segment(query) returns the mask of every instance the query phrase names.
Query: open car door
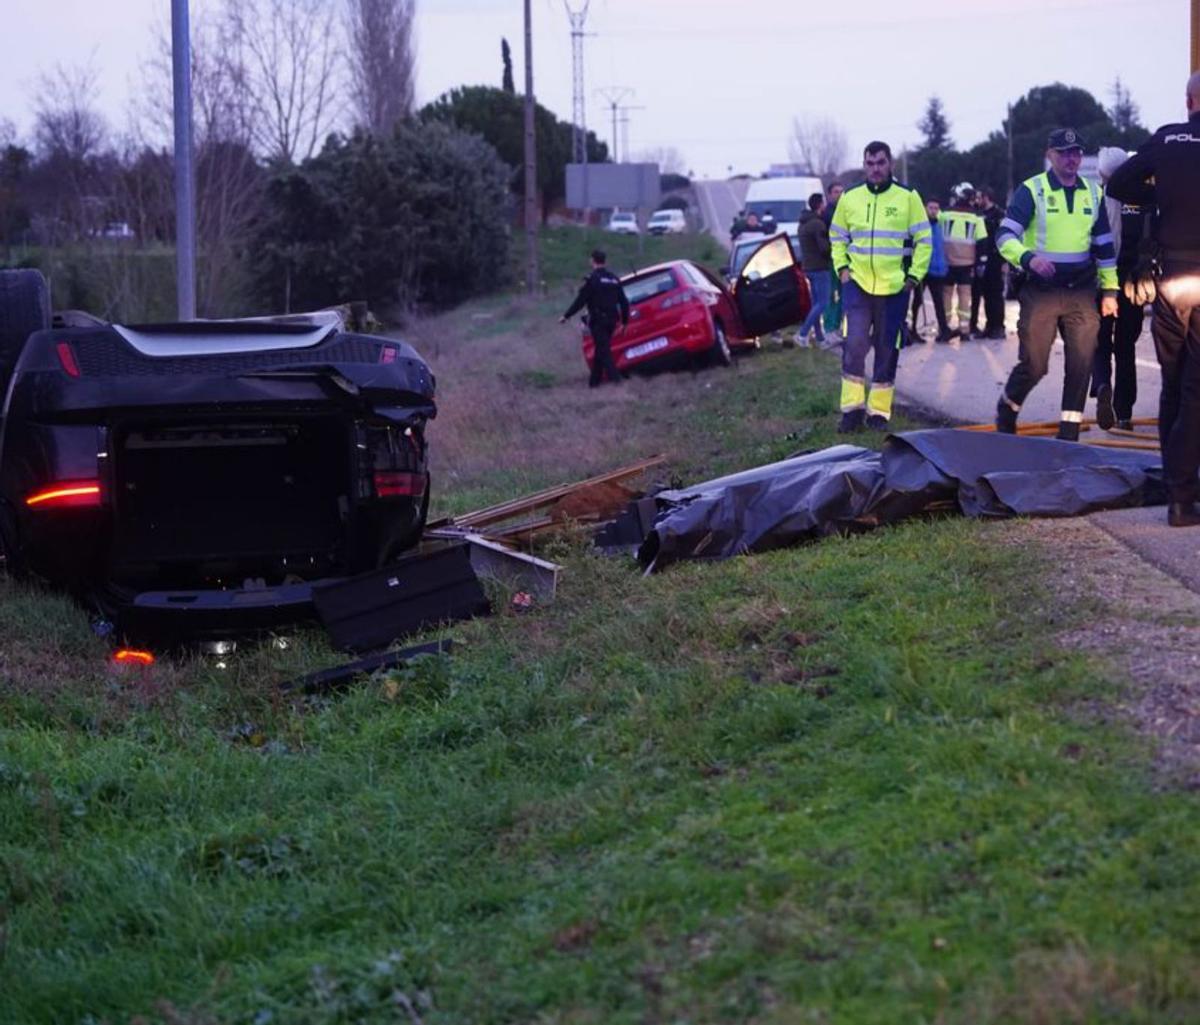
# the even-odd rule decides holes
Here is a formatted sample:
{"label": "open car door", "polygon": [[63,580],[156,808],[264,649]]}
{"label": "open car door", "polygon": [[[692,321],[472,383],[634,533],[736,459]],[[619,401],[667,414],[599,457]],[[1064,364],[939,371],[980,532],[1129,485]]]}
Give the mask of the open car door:
{"label": "open car door", "polygon": [[781,234],[763,242],[753,253],[730,287],[738,313],[744,338],[764,335],[801,322],[810,310],[811,300],[806,280],[797,264],[786,234]]}

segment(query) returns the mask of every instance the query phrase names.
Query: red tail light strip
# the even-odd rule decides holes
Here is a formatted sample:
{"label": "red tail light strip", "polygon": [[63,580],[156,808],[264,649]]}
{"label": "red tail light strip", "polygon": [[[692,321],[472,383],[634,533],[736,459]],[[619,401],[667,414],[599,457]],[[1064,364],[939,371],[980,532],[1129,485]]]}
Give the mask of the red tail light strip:
{"label": "red tail light strip", "polygon": [[68,375],[74,378],[79,378],[81,374],[74,352],[70,344],[65,342],[56,343],[56,348],[57,354],[63,369]]}
{"label": "red tail light strip", "polygon": [[35,492],[27,497],[25,502],[28,507],[95,507],[100,505],[100,486],[98,480],[61,481],[49,487]]}
{"label": "red tail light strip", "polygon": [[377,497],[419,496],[424,494],[426,483],[426,478],[424,474],[389,471],[375,471],[374,476],[374,484]]}

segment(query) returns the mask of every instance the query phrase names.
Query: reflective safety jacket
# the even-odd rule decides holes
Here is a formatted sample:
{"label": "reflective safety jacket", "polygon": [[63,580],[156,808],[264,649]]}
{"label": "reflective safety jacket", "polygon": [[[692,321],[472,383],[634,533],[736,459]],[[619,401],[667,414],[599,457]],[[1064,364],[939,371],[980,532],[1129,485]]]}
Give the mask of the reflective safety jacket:
{"label": "reflective safety jacket", "polygon": [[1028,282],[1043,288],[1097,288],[1115,293],[1118,286],[1114,242],[1100,188],[1096,183],[1082,177],[1070,188],[1065,187],[1050,170],[1028,179],[1015,190],[999,230],[998,243],[1001,255],[1013,265],[1027,271],[1033,256],[1044,256],[1055,265],[1055,276],[1048,280],[1030,272]]}
{"label": "reflective safety jacket", "polygon": [[[941,213],[939,223],[944,242],[946,257],[950,267],[973,267],[981,255],[977,248],[977,244],[987,238],[988,232],[983,218],[977,213],[969,209],[952,208]],[[981,257],[986,260],[986,254]]]}
{"label": "reflective safety jacket", "polygon": [[[918,283],[926,275],[931,259],[931,230],[921,197],[915,190],[890,179],[878,186],[863,183],[847,190],[840,197],[830,228],[833,267],[836,274],[848,268],[852,278],[863,291],[872,295],[894,295],[902,289],[907,277]],[[912,239],[911,266],[906,266],[906,242]]]}

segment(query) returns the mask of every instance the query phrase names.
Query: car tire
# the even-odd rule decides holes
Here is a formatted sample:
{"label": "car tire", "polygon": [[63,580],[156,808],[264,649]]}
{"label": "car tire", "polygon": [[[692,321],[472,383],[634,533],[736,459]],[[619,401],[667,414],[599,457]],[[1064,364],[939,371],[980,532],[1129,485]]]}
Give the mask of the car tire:
{"label": "car tire", "polygon": [[39,270],[0,270],[0,389],[6,389],[12,371],[29,336],[37,331],[49,329],[51,325],[51,308],[48,282]]}
{"label": "car tire", "polygon": [[710,352],[710,361],[725,368],[733,365],[733,355],[724,329],[720,322],[713,321],[714,340]]}

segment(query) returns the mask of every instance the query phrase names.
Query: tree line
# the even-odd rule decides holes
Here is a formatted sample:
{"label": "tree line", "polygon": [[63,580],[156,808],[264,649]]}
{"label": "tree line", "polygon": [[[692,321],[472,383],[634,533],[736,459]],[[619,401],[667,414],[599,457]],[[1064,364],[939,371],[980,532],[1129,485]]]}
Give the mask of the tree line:
{"label": "tree line", "polygon": [[[354,298],[398,309],[453,302],[504,280],[515,196],[521,194],[521,99],[513,88],[508,43],[502,42],[502,85],[456,88],[419,111],[414,108],[413,0],[224,0],[192,20],[192,77],[197,194],[198,310],[203,317],[303,309]],[[170,39],[165,27],[155,31],[142,87],[128,112],[129,130],[115,134],[97,110],[96,76],[92,68],[58,69],[41,77],[33,102],[33,128],[27,139],[0,117],[0,260],[11,265],[40,265],[51,274],[57,307],[78,306],[114,318],[168,317],[173,309],[174,178]],[[562,197],[572,127],[538,106],[539,178],[545,209]],[[605,161],[608,149],[589,134],[589,158]]]}
{"label": "tree line", "polygon": [[[902,154],[897,148],[898,172],[925,197],[945,201],[954,185],[967,180],[977,188],[990,187],[1001,200],[1013,186],[1043,169],[1046,136],[1052,128],[1072,126],[1082,134],[1090,151],[1110,144],[1133,150],[1151,134],[1141,122],[1138,106],[1118,77],[1110,90],[1110,104],[1106,108],[1089,91],[1057,82],[1032,88],[1009,107],[1009,116],[983,140],[966,149],[958,149],[952,137],[952,125],[940,96],[931,96],[917,125],[923,139],[916,148]],[[837,178],[849,184],[862,178],[858,166],[846,167],[852,160],[844,130],[831,118],[806,116],[795,119],[789,144],[793,160],[809,172],[828,181]]]}

